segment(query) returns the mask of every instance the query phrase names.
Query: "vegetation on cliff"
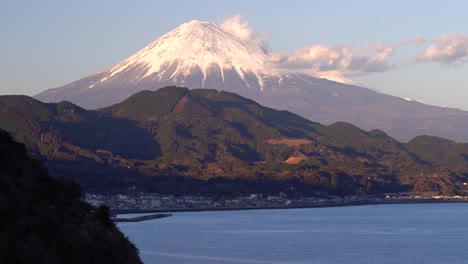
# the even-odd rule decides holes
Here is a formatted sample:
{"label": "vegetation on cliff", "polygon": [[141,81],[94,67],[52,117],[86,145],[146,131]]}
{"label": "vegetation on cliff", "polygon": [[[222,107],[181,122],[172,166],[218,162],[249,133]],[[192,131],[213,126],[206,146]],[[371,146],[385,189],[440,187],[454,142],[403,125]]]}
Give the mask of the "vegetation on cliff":
{"label": "vegetation on cliff", "polygon": [[[49,176],[45,167],[39,161],[27,155],[25,145],[14,142],[7,132],[0,130],[0,263],[114,263],[141,263],[137,250],[116,227],[109,217],[106,207],[95,208],[80,200],[81,190],[78,184]],[[44,113],[34,112],[40,116]]]}

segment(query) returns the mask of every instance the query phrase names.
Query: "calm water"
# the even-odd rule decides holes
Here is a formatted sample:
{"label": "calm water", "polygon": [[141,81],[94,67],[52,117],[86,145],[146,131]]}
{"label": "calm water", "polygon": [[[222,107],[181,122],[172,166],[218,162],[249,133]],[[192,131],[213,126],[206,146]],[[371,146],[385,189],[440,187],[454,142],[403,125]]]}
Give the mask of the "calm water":
{"label": "calm water", "polygon": [[187,264],[217,263],[224,264],[249,263],[256,264],[279,264],[318,263],[347,264],[351,263],[388,264],[392,263],[425,264],[468,264],[468,204],[413,204],[411,205],[378,205],[346,207],[302,209],[175,213],[173,217],[137,223],[120,223],[119,227],[136,245],[140,250],[140,255],[145,263],[172,264],[178,263]]}

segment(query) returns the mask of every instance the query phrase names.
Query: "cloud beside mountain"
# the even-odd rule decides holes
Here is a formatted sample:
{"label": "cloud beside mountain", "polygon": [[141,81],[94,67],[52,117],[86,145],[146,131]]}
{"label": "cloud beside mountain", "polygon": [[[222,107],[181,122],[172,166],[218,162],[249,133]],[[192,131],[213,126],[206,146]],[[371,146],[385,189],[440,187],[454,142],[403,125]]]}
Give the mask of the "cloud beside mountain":
{"label": "cloud beside mountain", "polygon": [[272,55],[272,62],[277,68],[292,71],[301,71],[316,75],[320,75],[321,72],[339,72],[343,75],[359,75],[374,72],[383,72],[393,67],[387,60],[394,52],[395,48],[390,45],[383,43],[377,43],[353,51],[350,47],[342,45],[329,46],[325,45],[314,45],[300,49],[296,51]]}
{"label": "cloud beside mountain", "polygon": [[446,34],[434,40],[428,48],[423,53],[416,57],[415,62],[416,63],[438,62],[443,66],[456,67],[460,66],[468,61],[468,35],[456,34]]}
{"label": "cloud beside mountain", "polygon": [[[393,62],[391,57],[400,49],[408,45],[413,45],[420,47],[427,42],[423,36],[418,35],[395,44],[383,42],[369,44],[363,47],[355,49],[347,45],[340,44],[334,45],[314,44],[297,50],[280,53],[270,52],[270,66],[280,71],[299,71],[343,82],[350,82],[349,77],[388,71],[407,64],[403,62]],[[429,47],[419,55],[409,59],[410,64],[415,64],[435,62],[444,66],[455,67],[460,66],[468,61],[468,35],[456,34],[446,34],[430,42]],[[268,35],[256,32],[240,14],[226,17],[220,25],[222,29],[244,40],[250,41],[269,49]]]}
{"label": "cloud beside mountain", "polygon": [[255,32],[252,27],[250,27],[247,21],[240,15],[227,16],[220,25],[221,28],[227,32],[243,40],[247,40],[255,43],[263,47],[268,47],[268,35]]}

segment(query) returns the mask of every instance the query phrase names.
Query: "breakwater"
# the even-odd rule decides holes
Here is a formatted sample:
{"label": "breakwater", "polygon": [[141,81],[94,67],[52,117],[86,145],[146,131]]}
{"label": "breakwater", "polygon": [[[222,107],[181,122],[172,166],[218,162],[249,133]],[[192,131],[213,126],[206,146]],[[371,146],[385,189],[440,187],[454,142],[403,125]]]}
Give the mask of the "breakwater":
{"label": "breakwater", "polygon": [[136,217],[123,218],[115,217],[111,217],[111,220],[115,222],[138,222],[150,220],[163,218],[172,216],[172,214],[153,214],[151,215],[142,216]]}

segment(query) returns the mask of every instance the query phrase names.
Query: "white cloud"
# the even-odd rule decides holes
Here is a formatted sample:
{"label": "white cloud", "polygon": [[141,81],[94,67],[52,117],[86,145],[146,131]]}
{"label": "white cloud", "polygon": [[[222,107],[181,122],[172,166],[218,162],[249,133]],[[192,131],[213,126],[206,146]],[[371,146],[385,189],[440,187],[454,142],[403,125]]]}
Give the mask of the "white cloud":
{"label": "white cloud", "polygon": [[402,41],[398,46],[402,46],[411,44],[416,46],[420,46],[425,43],[426,43],[426,41],[424,37],[420,35],[417,35],[412,38],[411,39]]}
{"label": "white cloud", "polygon": [[[361,48],[354,49],[346,45],[330,45],[316,44],[293,51],[278,53],[271,52],[268,64],[278,71],[302,72],[325,78],[350,82],[349,77],[387,71],[403,65],[407,65],[430,62],[437,62],[445,66],[459,66],[468,61],[468,35],[454,34],[446,34],[431,42],[426,50],[415,58],[405,59],[401,57],[399,62],[391,62],[392,56],[400,49],[410,45],[419,48],[428,41],[422,35],[417,35],[412,38],[393,44],[382,42],[371,44]],[[253,29],[241,15],[234,15],[225,18],[220,25],[222,29],[244,40],[252,41],[268,49],[268,35],[256,33]]]}
{"label": "white cloud", "polygon": [[446,34],[434,40],[430,46],[421,54],[415,58],[414,62],[416,63],[437,62],[444,66],[449,66],[453,67],[460,66],[464,63],[468,61],[468,35],[456,34]]}
{"label": "white cloud", "polygon": [[268,36],[264,34],[257,33],[249,26],[248,22],[243,19],[241,15],[234,15],[232,16],[226,17],[220,25],[222,29],[238,37],[243,40],[251,41],[260,45],[266,48],[268,47]]}
{"label": "white cloud", "polygon": [[328,46],[319,44],[300,49],[296,51],[272,55],[271,64],[279,70],[297,71],[320,75],[320,73],[333,73],[333,75],[349,76],[350,75],[360,75],[375,72],[382,72],[394,67],[388,62],[388,58],[395,52],[395,47],[389,44],[383,43],[377,43],[353,51],[350,47],[340,45]]}

